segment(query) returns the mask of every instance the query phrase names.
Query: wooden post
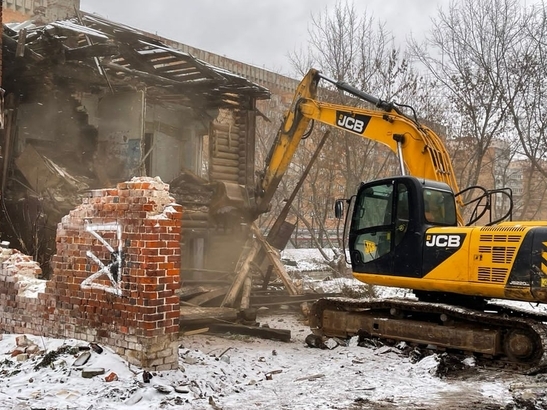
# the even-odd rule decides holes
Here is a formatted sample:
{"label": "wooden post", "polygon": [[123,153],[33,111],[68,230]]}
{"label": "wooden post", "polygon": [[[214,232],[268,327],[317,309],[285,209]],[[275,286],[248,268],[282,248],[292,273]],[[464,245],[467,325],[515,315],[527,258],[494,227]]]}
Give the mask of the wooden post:
{"label": "wooden post", "polygon": [[252,279],[250,275],[248,275],[245,279],[244,283],[243,284],[242,295],[241,299],[240,308],[242,310],[248,309],[250,306],[250,297],[252,285]]}
{"label": "wooden post", "polygon": [[[221,307],[233,307],[239,294],[244,282],[251,270],[251,265],[260,248],[260,243],[253,238],[247,239],[246,248],[250,249],[246,252],[242,252],[242,253],[236,267],[236,276],[221,305]],[[258,232],[258,229],[253,221],[251,225],[251,233]]]}
{"label": "wooden post", "polygon": [[262,235],[253,223],[251,229],[256,236],[257,240],[262,246],[270,262],[273,266],[275,271],[282,281],[287,289],[288,293],[291,295],[296,295],[299,293],[285,269],[279,258],[277,251],[272,247]]}

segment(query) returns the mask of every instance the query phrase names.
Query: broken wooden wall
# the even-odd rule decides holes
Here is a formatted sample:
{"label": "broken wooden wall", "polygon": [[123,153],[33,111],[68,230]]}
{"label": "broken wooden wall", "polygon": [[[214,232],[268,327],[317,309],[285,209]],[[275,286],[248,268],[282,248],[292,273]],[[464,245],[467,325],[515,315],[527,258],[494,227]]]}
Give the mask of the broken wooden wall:
{"label": "broken wooden wall", "polygon": [[253,175],[254,171],[254,119],[249,117],[249,111],[240,110],[236,111],[231,111],[223,110],[216,121],[212,121],[209,135],[210,139],[210,165],[209,174],[211,180],[228,182],[240,184],[246,186],[252,186],[254,179]]}
{"label": "broken wooden wall", "polygon": [[[202,181],[201,198],[206,200],[188,203],[183,196],[177,197],[186,204],[182,227],[183,244],[187,257],[183,259],[183,279],[185,283],[201,282],[206,284],[227,285],[231,282],[231,277],[249,234],[249,218],[241,211],[249,206],[249,200],[253,195],[254,184],[255,114],[254,110],[220,110],[218,117],[210,123],[207,145],[208,149],[206,161],[208,168],[208,182]],[[233,204],[229,201],[219,210],[211,210],[215,190],[225,189],[223,197],[234,198]],[[252,108],[254,103],[249,103],[248,107]]]}
{"label": "broken wooden wall", "polygon": [[[17,119],[17,147],[12,154],[12,160],[23,153],[27,144],[31,142],[45,163],[51,163],[71,176],[60,180],[58,187],[49,187],[44,191],[28,182],[17,167],[11,164],[9,172],[11,203],[13,208],[32,209],[32,215],[17,215],[17,230],[28,228],[30,238],[10,238],[12,244],[37,243],[42,234],[33,224],[51,202],[57,207],[72,203],[69,197],[77,198],[83,192],[64,190],[69,179],[83,180],[90,188],[107,187],[134,175],[160,176],[163,181],[176,185],[190,174],[206,182],[184,181],[182,191],[173,186],[185,208],[182,245],[190,268],[231,274],[248,231],[243,215],[229,213],[211,215],[210,208],[214,183],[234,182],[243,198],[252,197],[254,188],[255,100],[270,97],[267,90],[245,79],[167,46],[155,36],[82,11],[78,17],[41,26],[31,26],[25,31],[20,26],[6,27],[7,46],[3,49],[9,63],[6,77],[9,83],[8,94],[21,97]],[[59,221],[61,212],[45,213],[49,231]],[[204,135],[209,139],[208,150],[202,149]],[[43,250],[28,248],[23,251],[34,254]],[[221,281],[217,272],[206,277]],[[4,232],[15,231],[12,227],[2,227]],[[214,118],[218,126],[208,127]],[[29,161],[21,161],[22,166],[28,168]],[[229,114],[219,117],[219,109]]]}

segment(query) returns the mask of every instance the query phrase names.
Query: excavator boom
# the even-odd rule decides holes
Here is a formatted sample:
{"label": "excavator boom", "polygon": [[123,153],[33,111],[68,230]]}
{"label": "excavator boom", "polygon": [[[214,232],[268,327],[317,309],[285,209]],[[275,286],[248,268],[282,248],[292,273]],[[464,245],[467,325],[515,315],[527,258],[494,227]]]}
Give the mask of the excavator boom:
{"label": "excavator boom", "polygon": [[[300,83],[267,158],[265,167],[259,178],[256,203],[256,215],[266,212],[279,183],[292,161],[295,152],[312,121],[317,121],[380,143],[388,147],[398,155],[401,165],[401,174],[409,173],[414,176],[448,183],[454,192],[459,192],[450,159],[442,141],[432,130],[400,112],[393,104],[385,102],[344,83],[332,80],[311,68]],[[321,78],[333,84],[339,89],[376,106],[377,110],[330,103],[317,100],[317,88]],[[463,224],[462,216],[458,214],[458,223]]]}

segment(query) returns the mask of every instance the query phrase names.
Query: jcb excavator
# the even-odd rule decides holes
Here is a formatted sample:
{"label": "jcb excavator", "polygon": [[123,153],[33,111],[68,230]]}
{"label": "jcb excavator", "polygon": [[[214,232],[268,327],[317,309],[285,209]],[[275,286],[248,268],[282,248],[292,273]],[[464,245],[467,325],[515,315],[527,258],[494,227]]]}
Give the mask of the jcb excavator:
{"label": "jcb excavator", "polygon": [[[454,174],[450,158],[440,138],[416,118],[403,113],[397,104],[383,101],[344,83],[330,79],[312,68],[301,82],[266,161],[266,167],[259,181],[255,214],[265,212],[279,182],[292,160],[293,155],[313,120],[386,144],[399,158],[402,175],[364,183],[348,202],[351,215],[347,220],[348,252],[354,277],[367,284],[412,289],[416,298],[360,301],[347,299],[320,299],[312,307],[310,322],[313,333],[323,337],[345,337],[362,334],[468,352],[537,369],[547,365],[547,316],[492,304],[490,299],[503,299],[547,303],[547,221],[493,221],[485,226],[465,226],[462,214],[463,201]],[[374,105],[377,109],[368,109],[317,101],[317,88],[320,80],[328,81],[341,90]],[[340,217],[344,206],[339,202],[335,208]],[[475,213],[472,223],[481,217]]]}

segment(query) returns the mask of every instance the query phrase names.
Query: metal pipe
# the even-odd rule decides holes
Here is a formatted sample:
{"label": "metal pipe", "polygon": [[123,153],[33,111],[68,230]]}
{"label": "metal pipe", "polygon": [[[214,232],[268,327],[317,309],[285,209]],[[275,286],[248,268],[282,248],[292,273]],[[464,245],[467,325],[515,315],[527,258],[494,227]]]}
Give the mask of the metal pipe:
{"label": "metal pipe", "polygon": [[402,149],[402,145],[404,141],[404,135],[402,134],[395,134],[394,133],[393,138],[397,143],[397,152],[400,166],[401,174],[402,176],[406,175],[405,167],[404,162],[404,157]]}

